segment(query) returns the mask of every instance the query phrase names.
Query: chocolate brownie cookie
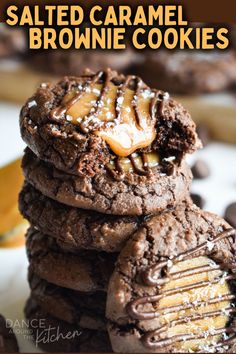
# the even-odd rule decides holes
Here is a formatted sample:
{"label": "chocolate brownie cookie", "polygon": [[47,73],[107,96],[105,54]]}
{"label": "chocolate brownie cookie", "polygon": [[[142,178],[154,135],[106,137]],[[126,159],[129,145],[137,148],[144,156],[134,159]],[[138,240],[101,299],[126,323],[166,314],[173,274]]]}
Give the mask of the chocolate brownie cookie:
{"label": "chocolate brownie cookie", "polygon": [[170,98],[168,94],[158,90],[151,89],[139,78],[135,76],[124,76],[110,70],[97,72],[97,74],[89,73],[79,77],[66,77],[56,84],[43,84],[22,108],[20,116],[20,125],[22,138],[34,153],[43,160],[49,162],[62,171],[88,177],[112,175],[113,179],[124,180],[128,185],[131,173],[140,176],[148,183],[153,166],[159,165],[159,176],[163,172],[160,167],[164,164],[164,171],[166,164],[165,158],[172,156],[179,160],[187,153],[195,151],[200,145],[195,130],[195,126],[189,114],[181,105]]}
{"label": "chocolate brownie cookie", "polygon": [[147,83],[152,86],[159,85],[157,86],[172,93],[185,94],[195,94],[208,93],[225,90],[232,86],[236,79],[236,53],[232,50],[222,52],[213,52],[209,53],[203,52],[180,51],[172,52],[163,51],[156,52],[147,54],[144,62],[136,67],[134,65],[133,69],[137,74],[142,76]]}
{"label": "chocolate brownie cookie", "polygon": [[232,227],[236,228],[236,202],[232,202],[234,203],[229,204],[226,209],[225,211],[225,215],[224,216],[227,221]]}
{"label": "chocolate brownie cookie", "polygon": [[93,68],[94,71],[98,71],[105,67],[111,67],[116,70],[126,71],[136,61],[136,56],[130,48],[124,51],[108,51],[100,50],[102,51],[78,50],[49,50],[41,52],[30,52],[28,58],[28,62],[35,70],[57,75],[79,75],[88,68]]}
{"label": "chocolate brownie cookie", "polygon": [[68,253],[64,253],[58,246],[53,238],[47,235],[44,235],[32,227],[28,230],[26,244],[27,252],[30,264],[30,270],[41,278],[49,282],[59,286],[72,289],[78,291],[86,292],[101,291],[106,291],[111,273],[112,273],[117,256],[117,253],[108,253],[92,251],[82,251],[76,254]]}
{"label": "chocolate brownie cookie", "polygon": [[85,329],[79,327],[57,319],[46,312],[31,298],[27,302],[25,308],[25,315],[28,320],[32,330],[35,341],[35,345],[48,352],[111,352],[111,348],[108,336],[105,331],[100,331]]}
{"label": "chocolate brownie cookie", "polygon": [[235,287],[236,271],[236,231],[229,226],[224,220],[215,215],[205,212],[193,205],[187,205],[173,212],[150,218],[133,236],[127,243],[120,255],[113,275],[109,285],[107,305],[107,316],[110,321],[109,330],[112,345],[115,352],[205,352],[217,352],[227,351],[234,352],[236,340],[235,331],[235,307],[236,291]]}
{"label": "chocolate brownie cookie", "polygon": [[193,176],[194,179],[204,179],[209,177],[211,173],[208,165],[204,160],[198,159],[198,161],[197,159],[191,169]]}
{"label": "chocolate brownie cookie", "polygon": [[137,217],[108,215],[104,215],[96,212],[84,210],[64,205],[46,197],[26,182],[19,196],[19,207],[22,214],[31,224],[35,226],[43,233],[54,237],[61,249],[71,252],[76,252],[82,249],[93,249],[98,251],[113,252],[119,252],[127,240],[137,229],[142,221],[142,217]]}
{"label": "chocolate brownie cookie", "polygon": [[31,291],[31,297],[34,298],[44,311],[57,318],[72,324],[76,324],[83,328],[99,330],[106,330],[105,312],[106,300],[106,292],[85,293],[56,286],[40,278],[29,270],[28,278]]}
{"label": "chocolate brownie cookie", "polygon": [[206,203],[206,200],[199,194],[195,193],[191,193],[190,196],[192,200],[192,202],[200,208],[203,209]]}
{"label": "chocolate brownie cookie", "polygon": [[23,170],[26,180],[45,195],[62,203],[79,208],[95,210],[103,213],[121,215],[145,215],[160,212],[177,205],[189,195],[189,186],[191,179],[191,171],[184,161],[179,165],[170,160],[166,161],[165,171],[158,165],[152,168],[153,173],[147,177],[129,173],[128,177],[121,180],[115,180],[109,176],[104,174],[98,174],[93,177],[67,174],[40,160],[27,148],[22,163]]}
{"label": "chocolate brownie cookie", "polygon": [[8,326],[5,319],[1,314],[0,316],[0,353],[12,353],[19,352],[19,350],[17,340],[15,334],[13,333],[13,329]]}
{"label": "chocolate brownie cookie", "polygon": [[20,55],[24,54],[26,50],[26,37],[23,30],[21,29],[14,28],[10,28],[2,23],[0,23],[0,59],[11,58],[15,58]]}

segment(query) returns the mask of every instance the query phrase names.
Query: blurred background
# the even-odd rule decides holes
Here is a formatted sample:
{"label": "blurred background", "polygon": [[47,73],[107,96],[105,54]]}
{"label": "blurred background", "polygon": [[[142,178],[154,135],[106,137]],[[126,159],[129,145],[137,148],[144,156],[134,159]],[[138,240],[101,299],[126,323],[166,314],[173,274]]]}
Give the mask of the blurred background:
{"label": "blurred background", "polygon": [[[0,23],[0,152],[0,247],[17,246],[24,243],[24,233],[26,225],[19,215],[17,208],[17,197],[22,181],[22,177],[20,169],[20,159],[24,146],[19,134],[18,118],[21,107],[42,82],[56,81],[65,75],[79,75],[88,68],[94,71],[109,67],[123,73],[139,75],[149,86],[167,91],[189,110],[198,127],[198,133],[207,147],[198,153],[207,161],[209,172],[207,178],[195,178],[192,190],[200,194],[204,194],[206,208],[217,213],[224,214],[225,207],[231,202],[236,201],[236,169],[235,165],[236,149],[236,81],[236,26],[229,25],[231,47],[224,51],[196,51],[186,50],[182,51],[154,50],[138,51],[128,46],[127,50],[122,51],[86,50],[66,50],[28,51],[26,35],[23,29],[10,28]],[[197,155],[189,160],[192,165]],[[219,185],[213,185],[215,180],[219,180]],[[227,178],[232,178],[232,183],[227,182]]]}
{"label": "blurred background", "polygon": [[[167,91],[189,110],[198,127],[198,132],[205,148],[188,158],[193,170],[194,180],[191,191],[194,202],[203,208],[226,217],[231,224],[236,227],[236,28],[231,26],[231,46],[229,50],[220,52],[206,51],[168,51],[164,50],[139,52],[129,48],[125,51],[118,52],[106,51],[64,51],[28,52],[24,31],[16,29],[9,29],[0,23],[0,249],[0,263],[5,272],[1,272],[0,293],[0,313],[4,312],[9,318],[21,318],[22,314],[23,302],[28,294],[28,286],[26,282],[26,274],[27,264],[24,247],[24,233],[28,225],[19,214],[17,206],[18,195],[23,179],[20,166],[24,144],[20,137],[18,122],[19,112],[26,99],[32,95],[41,82],[57,81],[63,75],[79,75],[87,68],[96,71],[105,67],[110,67],[123,73],[139,75],[150,86]],[[35,349],[29,345],[23,349],[31,351]],[[19,303],[15,302],[15,293],[18,293]]]}

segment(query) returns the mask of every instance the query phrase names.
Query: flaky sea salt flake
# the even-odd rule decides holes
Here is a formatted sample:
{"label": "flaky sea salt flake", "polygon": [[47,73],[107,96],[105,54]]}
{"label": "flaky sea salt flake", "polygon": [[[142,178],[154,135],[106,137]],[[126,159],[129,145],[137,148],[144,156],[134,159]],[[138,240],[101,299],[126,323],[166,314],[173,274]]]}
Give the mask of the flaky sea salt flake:
{"label": "flaky sea salt flake", "polygon": [[207,248],[209,251],[212,251],[214,247],[215,246],[213,242],[209,241],[206,242]]}
{"label": "flaky sea salt flake", "polygon": [[36,106],[37,106],[37,102],[35,100],[31,100],[33,101],[28,102],[28,108],[30,108]]}

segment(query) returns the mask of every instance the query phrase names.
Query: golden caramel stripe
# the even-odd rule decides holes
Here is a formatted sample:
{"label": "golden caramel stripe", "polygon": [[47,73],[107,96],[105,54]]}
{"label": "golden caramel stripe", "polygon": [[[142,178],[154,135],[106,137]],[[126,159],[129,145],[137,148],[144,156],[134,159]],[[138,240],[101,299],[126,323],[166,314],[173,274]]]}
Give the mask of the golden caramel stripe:
{"label": "golden caramel stripe", "polygon": [[[171,326],[167,325],[165,325],[153,331],[148,332],[148,333],[143,336],[143,340],[147,339],[150,340],[157,335],[161,333],[166,331],[169,327],[172,327],[176,325],[188,323],[207,318],[221,316],[224,314],[222,310],[215,310],[217,311],[212,311],[206,312],[202,314],[197,314],[185,317],[179,318],[181,319],[171,321]],[[233,308],[229,307],[224,309],[224,311],[228,314],[236,313],[236,308]],[[193,339],[195,338],[190,338]]]}
{"label": "golden caramel stripe", "polygon": [[[204,243],[188,251],[182,253],[170,260],[174,265],[178,262],[182,261],[194,255],[202,250],[206,250],[208,242],[211,242],[214,247],[216,243],[225,238],[227,238],[236,234],[235,230],[231,228],[231,229],[226,230],[218,234],[213,240],[204,242]],[[165,280],[166,279],[158,279],[155,277],[155,273],[168,265],[168,260],[167,260],[160,262],[160,263],[150,267],[144,272],[143,271],[142,277],[144,284],[150,286],[162,285]]]}
{"label": "golden caramel stripe", "polygon": [[208,305],[236,299],[236,296],[232,294],[228,294],[224,295],[220,296],[222,297],[217,297],[210,299],[206,301],[196,301],[196,303],[183,304],[167,307],[162,308],[157,311],[143,312],[143,313],[138,311],[138,306],[142,304],[152,303],[157,301],[156,300],[157,296],[144,297],[136,300],[127,306],[127,311],[129,314],[133,319],[142,320],[150,320],[161,316],[162,315],[171,314],[180,311],[198,307],[206,304]]}
{"label": "golden caramel stripe", "polygon": [[[205,336],[207,332],[203,332],[199,334],[192,334],[194,333],[173,336],[169,338],[158,340],[160,341],[152,341],[152,338],[158,333],[154,333],[157,331],[153,331],[146,334],[142,337],[142,340],[146,347],[151,348],[162,348],[167,346],[172,345],[177,342],[183,341],[187,341],[192,340],[205,338]],[[228,328],[220,328],[218,329],[214,329],[214,333],[212,334],[211,332],[210,336],[213,337],[217,335],[222,335],[223,333],[227,333]]]}

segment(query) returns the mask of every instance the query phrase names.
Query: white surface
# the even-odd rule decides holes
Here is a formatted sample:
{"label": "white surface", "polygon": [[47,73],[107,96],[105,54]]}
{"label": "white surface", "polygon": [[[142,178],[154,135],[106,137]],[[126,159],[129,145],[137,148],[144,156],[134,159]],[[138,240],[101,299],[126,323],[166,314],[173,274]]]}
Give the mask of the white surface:
{"label": "white surface", "polygon": [[[222,215],[226,205],[231,202],[236,200],[236,146],[214,143],[203,150],[190,157],[191,163],[200,156],[203,159],[209,164],[211,171],[211,176],[205,180],[193,182],[192,191],[202,194],[206,198],[207,202],[206,209]],[[23,320],[23,307],[29,293],[27,281],[27,262],[24,248],[13,250],[0,250],[0,313],[12,320]],[[19,107],[0,104],[0,166],[18,156],[22,153],[24,146],[20,138],[18,123]],[[24,338],[25,333],[22,327],[20,326],[18,337],[21,351],[28,352],[36,351],[30,342]]]}
{"label": "white surface", "polygon": [[5,104],[0,102],[0,166],[1,166],[18,157],[21,155],[25,145],[20,137],[19,124],[19,118],[20,106],[14,105]]}
{"label": "white surface", "polygon": [[25,248],[23,247],[16,249],[0,250],[0,265],[1,269],[0,282],[0,313],[4,315],[9,320],[13,321],[14,325],[14,330],[17,336],[20,351],[25,352],[35,352],[36,349],[29,339],[31,333],[22,322],[24,317],[23,310],[26,300],[29,295],[29,287],[26,280],[27,278],[27,271],[28,263],[26,256]]}
{"label": "white surface", "polygon": [[[20,350],[24,352],[31,352],[38,351],[34,346],[29,339],[30,333],[21,321],[24,317],[23,312],[24,305],[30,291],[27,282],[27,274],[28,262],[26,256],[25,248],[22,247],[17,249],[0,249],[0,314],[2,314],[8,319],[14,321],[16,334],[17,334]],[[16,105],[11,105],[0,102],[0,167],[7,163],[22,155],[25,145],[20,137],[19,124],[19,117],[20,107]],[[20,320],[19,326],[15,321]]]}

